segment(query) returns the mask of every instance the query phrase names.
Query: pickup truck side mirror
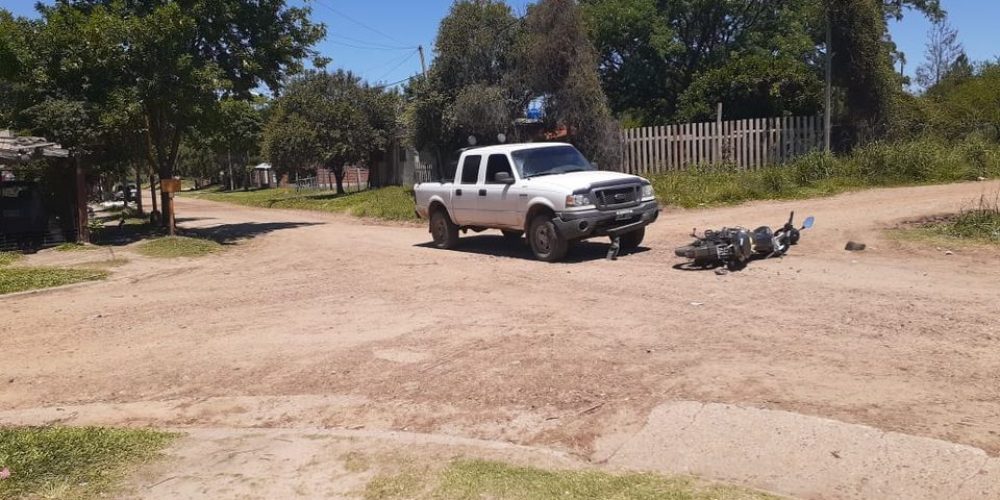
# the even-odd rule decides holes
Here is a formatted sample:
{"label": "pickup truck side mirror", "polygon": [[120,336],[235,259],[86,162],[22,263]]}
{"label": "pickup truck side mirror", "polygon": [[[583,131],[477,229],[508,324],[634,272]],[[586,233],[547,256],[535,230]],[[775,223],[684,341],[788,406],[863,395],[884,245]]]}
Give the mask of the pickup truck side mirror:
{"label": "pickup truck side mirror", "polygon": [[494,182],[502,184],[511,185],[515,183],[515,180],[509,172],[497,172],[494,176]]}

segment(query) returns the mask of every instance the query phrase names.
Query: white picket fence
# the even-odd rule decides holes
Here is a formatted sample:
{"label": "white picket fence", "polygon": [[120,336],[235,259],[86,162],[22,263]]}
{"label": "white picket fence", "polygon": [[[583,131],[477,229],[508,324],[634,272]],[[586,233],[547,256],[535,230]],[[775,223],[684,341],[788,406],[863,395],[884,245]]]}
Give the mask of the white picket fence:
{"label": "white picket fence", "polygon": [[823,147],[823,124],[821,116],[789,116],[776,118],[736,120],[637,128],[623,130],[624,155],[621,170],[628,173],[639,174],[661,173],[686,169],[693,166],[727,164],[742,169],[750,170],[773,164],[779,164]]}

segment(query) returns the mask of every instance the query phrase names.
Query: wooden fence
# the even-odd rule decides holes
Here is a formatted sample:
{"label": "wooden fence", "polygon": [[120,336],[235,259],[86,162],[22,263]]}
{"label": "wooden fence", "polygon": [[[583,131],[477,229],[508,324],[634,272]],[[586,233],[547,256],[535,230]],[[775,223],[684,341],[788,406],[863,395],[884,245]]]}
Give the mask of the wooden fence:
{"label": "wooden fence", "polygon": [[623,131],[624,151],[622,171],[637,174],[658,173],[681,170],[698,165],[729,164],[741,169],[750,170],[773,164],[778,164],[823,147],[823,125],[821,116],[791,116],[776,118],[735,120],[627,129]]}

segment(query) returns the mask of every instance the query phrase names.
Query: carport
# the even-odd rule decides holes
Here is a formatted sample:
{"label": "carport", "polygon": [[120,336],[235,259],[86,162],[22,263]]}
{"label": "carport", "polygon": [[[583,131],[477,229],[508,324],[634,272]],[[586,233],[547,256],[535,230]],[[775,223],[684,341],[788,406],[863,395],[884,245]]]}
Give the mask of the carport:
{"label": "carport", "polygon": [[83,242],[88,240],[87,182],[83,170],[71,151],[41,137],[19,136],[8,130],[0,130],[0,249],[9,250],[17,249],[32,250],[68,241]]}

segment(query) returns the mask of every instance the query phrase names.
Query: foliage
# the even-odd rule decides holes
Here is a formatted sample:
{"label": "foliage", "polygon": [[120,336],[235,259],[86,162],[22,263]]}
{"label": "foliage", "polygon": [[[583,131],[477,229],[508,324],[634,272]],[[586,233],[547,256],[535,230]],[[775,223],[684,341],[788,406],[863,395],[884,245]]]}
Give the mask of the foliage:
{"label": "foliage", "polygon": [[933,24],[928,34],[925,55],[925,63],[918,67],[916,73],[916,83],[926,89],[940,84],[956,66],[961,67],[963,61],[967,64],[963,47],[958,41],[958,31],[951,27],[946,20],[942,19]]}
{"label": "foliage", "polygon": [[833,28],[834,117],[842,132],[843,147],[885,136],[900,95],[901,80],[892,69],[891,56],[900,57],[887,34],[887,19],[899,19],[908,8],[938,20],[944,15],[937,0],[694,0],[671,2],[652,0],[581,0],[591,39],[597,50],[602,83],[615,115],[631,125],[654,125],[715,119],[716,103],[722,103],[726,119],[755,118],[785,114],[808,115],[822,112],[824,67],[827,49],[825,40],[828,18]]}
{"label": "foliage", "polygon": [[97,498],[112,491],[115,481],[123,478],[129,466],[150,459],[173,439],[173,434],[147,430],[89,428],[30,427],[26,428],[0,428],[0,468],[8,468],[12,474],[8,479],[0,480],[0,498]]}
{"label": "foliage", "polygon": [[845,191],[872,187],[951,182],[1000,177],[1000,145],[980,140],[970,140],[957,145],[930,140],[920,140],[892,143],[874,143],[856,149],[848,155],[837,157],[823,153],[814,153],[799,158],[786,165],[776,165],[753,171],[740,170],[726,166],[703,167],[650,177],[658,196],[664,203],[686,207],[736,203],[759,199],[792,199],[831,195]]}
{"label": "foliage", "polygon": [[493,461],[469,459],[458,459],[436,474],[412,466],[393,474],[378,475],[366,486],[365,499],[413,498],[483,498],[528,500],[557,498],[572,499],[622,498],[635,499],[699,500],[719,499],[732,500],[770,499],[775,497],[745,489],[705,483],[695,479],[635,473],[615,474],[593,470],[548,470]]}
{"label": "foliage", "polygon": [[474,136],[476,145],[497,144],[502,133],[508,140],[519,141],[530,139],[537,132],[514,125],[531,100],[542,99],[545,104],[545,131],[565,130],[568,140],[601,165],[615,166],[621,157],[619,129],[613,120],[595,68],[597,61],[588,39],[582,16],[576,2],[561,0],[543,0],[530,7],[523,19],[516,18],[508,4],[497,0],[460,0],[455,3],[440,27],[436,43],[437,56],[427,78],[414,81],[406,91],[412,105],[408,118],[413,143],[420,149],[430,151],[439,167],[455,150],[469,145],[468,138]]}
{"label": "foliage", "polygon": [[921,111],[929,132],[937,136],[955,139],[978,135],[992,141],[1000,141],[1000,63],[984,64],[973,76],[953,74],[936,86],[929,89],[921,102]]}
{"label": "foliage", "polygon": [[285,93],[276,100],[269,120],[264,130],[264,153],[278,172],[300,171],[322,166],[331,170],[335,175],[338,193],[343,193],[344,167],[370,159],[373,153],[384,149],[396,130],[395,103],[383,89],[369,86],[351,73],[340,70],[334,73],[314,71],[290,82]]}
{"label": "foliage", "polygon": [[568,140],[574,144],[591,160],[602,166],[613,168],[619,165],[622,153],[619,127],[613,119],[596,70],[596,55],[588,39],[581,11],[574,0],[542,0],[528,9],[523,38],[521,42],[517,70],[520,81],[525,82],[529,96],[543,96],[545,100],[545,120],[550,131],[564,126],[568,133]]}
{"label": "foliage", "polygon": [[[310,47],[325,34],[324,26],[311,23],[308,8],[289,7],[284,0],[237,1],[195,0],[184,2],[137,2],[113,0],[62,0],[51,5],[39,4],[40,21],[24,21],[0,14],[0,25],[16,34],[0,36],[0,57],[15,60],[6,83],[0,111],[20,128],[28,129],[88,154],[90,165],[113,166],[118,178],[140,158],[163,178],[174,177],[181,141],[196,127],[208,124],[214,116],[228,114],[226,98],[245,101],[261,85],[277,90],[287,76],[302,70],[302,59],[314,54]],[[252,140],[252,135],[236,130],[238,138]]]}
{"label": "foliage", "polygon": [[985,196],[980,199],[977,207],[964,210],[956,217],[954,221],[943,228],[946,234],[959,238],[982,241],[1000,244],[1000,200],[988,201]]}
{"label": "foliage", "polygon": [[198,257],[219,251],[223,247],[218,243],[206,239],[175,236],[167,236],[153,239],[142,243],[136,247],[137,252],[148,257],[163,258],[194,257]]}
{"label": "foliage", "polygon": [[395,186],[341,195],[336,195],[306,191],[296,191],[292,189],[271,189],[242,192],[225,193],[219,192],[202,192],[189,194],[197,197],[214,201],[227,202],[256,207],[284,209],[297,209],[350,214],[356,216],[388,220],[407,221],[416,219],[412,189]]}
{"label": "foliage", "polygon": [[17,261],[21,258],[21,255],[16,253],[10,252],[0,252],[0,267],[9,265]]}
{"label": "foliage", "polygon": [[0,295],[30,290],[60,286],[76,283],[103,279],[107,277],[107,273],[103,271],[87,269],[69,269],[38,267],[1,267],[0,272]]}
{"label": "foliage", "polygon": [[407,89],[407,96],[411,104],[408,119],[412,142],[419,149],[432,151],[438,158],[445,158],[455,150],[469,145],[466,138],[475,136],[479,145],[495,143],[499,132],[514,137],[511,123],[527,105],[528,95],[516,95],[520,88],[515,73],[517,44],[523,27],[507,3],[499,0],[459,0],[453,4],[449,13],[441,22],[435,44],[436,57],[426,79],[416,79]]}

